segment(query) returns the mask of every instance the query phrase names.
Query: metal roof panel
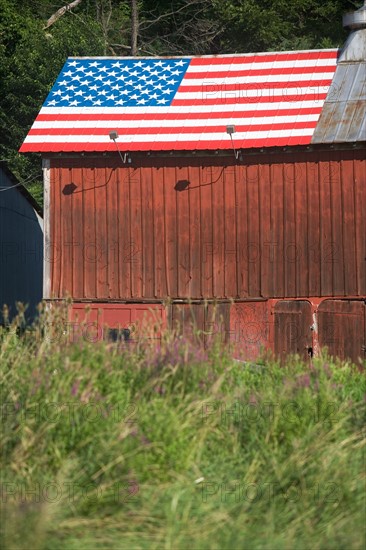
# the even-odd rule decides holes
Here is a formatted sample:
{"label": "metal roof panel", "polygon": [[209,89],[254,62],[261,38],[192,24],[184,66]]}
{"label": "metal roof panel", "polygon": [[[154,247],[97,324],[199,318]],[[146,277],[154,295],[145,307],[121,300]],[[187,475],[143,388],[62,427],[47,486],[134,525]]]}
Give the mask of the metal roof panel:
{"label": "metal roof panel", "polygon": [[109,139],[109,131],[116,130],[119,135],[118,147],[123,151],[140,150],[182,150],[199,148],[216,149],[229,149],[233,146],[225,130],[228,123],[237,126],[233,138],[237,149],[283,145],[310,143],[313,132],[336,68],[337,50],[306,51],[214,56],[155,58],[69,58],[63,68],[21,148],[21,152],[111,151],[116,150],[116,144]]}

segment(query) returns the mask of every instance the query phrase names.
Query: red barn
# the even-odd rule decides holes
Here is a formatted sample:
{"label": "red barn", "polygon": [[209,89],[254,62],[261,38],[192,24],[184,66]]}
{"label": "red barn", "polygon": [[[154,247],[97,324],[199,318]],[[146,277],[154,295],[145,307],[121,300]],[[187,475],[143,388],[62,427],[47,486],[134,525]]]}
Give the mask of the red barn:
{"label": "red barn", "polygon": [[364,356],[366,340],[366,232],[365,107],[366,8],[344,17],[351,32],[344,49],[174,58],[69,58],[22,145],[21,152],[41,152],[44,159],[45,224],[45,273],[44,298],[50,301],[72,296],[74,311],[81,312],[87,302],[100,323],[113,328],[127,328],[148,313],[172,327],[177,319],[184,325],[193,318],[199,329],[235,343],[236,353],[253,360],[264,347],[280,355],[293,351],[307,357],[326,345],[333,354],[358,360]]}

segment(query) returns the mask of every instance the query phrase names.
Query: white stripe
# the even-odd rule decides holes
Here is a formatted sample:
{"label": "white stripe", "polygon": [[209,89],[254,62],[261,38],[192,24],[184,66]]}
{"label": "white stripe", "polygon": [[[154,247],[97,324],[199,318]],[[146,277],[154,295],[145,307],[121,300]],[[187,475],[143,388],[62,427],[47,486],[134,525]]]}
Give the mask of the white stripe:
{"label": "white stripe", "polygon": [[58,128],[62,129],[69,128],[106,128],[110,129],[119,128],[151,128],[155,126],[164,127],[185,127],[224,126],[228,124],[247,125],[270,124],[311,122],[315,122],[319,119],[319,114],[291,116],[259,117],[241,118],[239,114],[235,117],[223,118],[198,119],[172,120],[167,119],[145,120],[127,120],[115,121],[111,120],[91,121],[84,121],[80,120],[70,121],[35,121],[31,129],[43,129],[50,128],[54,129]]}
{"label": "white stripe", "polygon": [[42,107],[39,114],[50,115],[73,115],[77,117],[80,115],[93,115],[97,116],[102,114],[125,115],[141,114],[139,115],[152,114],[160,115],[169,114],[184,113],[188,114],[201,113],[224,112],[228,111],[230,112],[237,111],[242,112],[255,110],[268,111],[279,110],[296,109],[300,112],[302,108],[322,108],[325,99],[317,100],[303,100],[287,102],[285,96],[282,101],[267,103],[260,103],[217,105],[197,105],[154,107],[106,107],[102,108],[88,107],[81,108],[75,107]]}
{"label": "white stripe", "polygon": [[306,87],[296,86],[298,87],[286,88],[262,88],[242,90],[220,90],[219,86],[217,90],[207,90],[203,89],[196,92],[177,92],[174,99],[177,100],[193,100],[198,99],[202,101],[214,99],[218,101],[227,99],[240,98],[247,98],[276,97],[282,97],[285,104],[286,102],[286,97],[295,95],[325,94],[329,91],[329,86],[322,86]]}
{"label": "white stripe", "polygon": [[[223,132],[207,133],[167,134],[161,133],[141,135],[120,135],[120,147],[129,143],[145,143],[166,142],[189,141],[215,141],[219,140],[226,141],[229,139],[225,129]],[[100,136],[84,134],[86,135],[79,135],[67,136],[67,141],[65,135],[28,135],[23,143],[101,143],[103,144],[111,142],[108,134]],[[307,129],[285,130],[255,131],[239,132],[235,133],[235,141],[236,143],[250,139],[258,139],[275,138],[299,136],[312,136],[314,128],[305,128]]]}
{"label": "white stripe", "polygon": [[333,56],[332,58],[327,58],[296,60],[288,60],[269,62],[261,62],[253,59],[252,63],[213,64],[211,64],[209,59],[207,65],[198,65],[190,64],[187,69],[186,73],[222,72],[225,73],[233,71],[264,70],[294,68],[310,67],[319,66],[330,67],[334,66],[334,71],[336,66],[336,60]]}
{"label": "white stripe", "polygon": [[276,75],[272,75],[270,74],[258,76],[228,77],[223,75],[223,77],[207,78],[203,80],[198,75],[197,79],[183,79],[181,86],[200,86],[232,84],[248,84],[253,83],[255,84],[271,82],[293,82],[327,80],[331,81],[334,75],[334,71],[330,72],[306,74]]}

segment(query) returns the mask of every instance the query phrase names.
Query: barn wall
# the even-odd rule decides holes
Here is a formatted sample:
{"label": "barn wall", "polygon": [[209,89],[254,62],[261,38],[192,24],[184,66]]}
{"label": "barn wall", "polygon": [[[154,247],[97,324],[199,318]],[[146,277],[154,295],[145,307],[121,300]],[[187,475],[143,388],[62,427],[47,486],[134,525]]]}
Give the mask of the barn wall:
{"label": "barn wall", "polygon": [[10,320],[17,314],[16,302],[21,302],[29,305],[25,316],[30,321],[36,314],[36,307],[42,299],[43,234],[42,220],[25,196],[20,192],[15,179],[8,170],[0,167],[0,323],[4,321],[2,313],[4,303],[8,306]]}
{"label": "barn wall", "polygon": [[365,151],[359,150],[329,151],[308,151],[249,156],[236,165],[234,159],[210,158],[132,158],[132,164],[123,165],[119,158],[101,157],[56,158],[51,160],[50,189],[49,243],[45,252],[50,274],[50,297],[62,297],[69,293],[75,300],[121,300],[201,298],[253,298],[264,297],[283,298],[315,296],[366,296],[366,172]]}

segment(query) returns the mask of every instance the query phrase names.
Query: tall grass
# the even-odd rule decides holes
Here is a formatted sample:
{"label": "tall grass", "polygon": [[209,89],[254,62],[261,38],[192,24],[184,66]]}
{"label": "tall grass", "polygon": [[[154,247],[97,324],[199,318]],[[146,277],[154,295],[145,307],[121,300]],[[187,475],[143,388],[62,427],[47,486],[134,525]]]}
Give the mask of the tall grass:
{"label": "tall grass", "polygon": [[[51,331],[61,325],[62,313],[42,312],[40,323],[19,337],[15,323],[0,333],[2,425],[2,519],[1,542],[3,548],[72,549],[187,549],[364,549],[365,491],[365,454],[366,386],[363,371],[348,363],[335,362],[324,356],[304,365],[294,356],[283,367],[271,359],[252,364],[232,360],[229,350],[214,342],[207,350],[175,333],[162,333],[161,339],[111,345],[105,341],[89,342],[84,339],[74,343]],[[153,326],[150,336],[158,331]]]}

